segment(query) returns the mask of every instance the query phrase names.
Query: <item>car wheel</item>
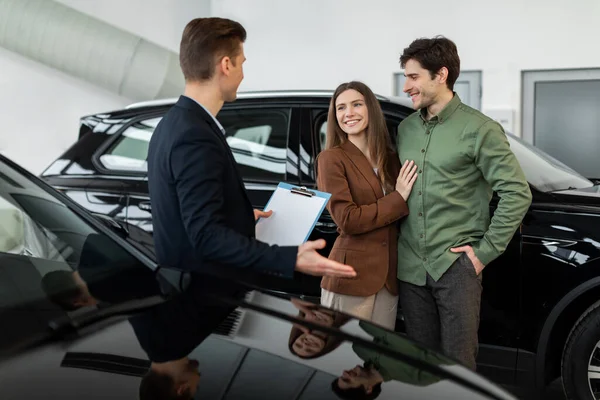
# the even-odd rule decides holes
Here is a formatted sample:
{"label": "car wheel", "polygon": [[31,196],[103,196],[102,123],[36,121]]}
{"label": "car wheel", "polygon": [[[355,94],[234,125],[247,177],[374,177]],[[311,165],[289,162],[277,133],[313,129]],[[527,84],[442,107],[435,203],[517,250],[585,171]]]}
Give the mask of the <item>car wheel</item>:
{"label": "car wheel", "polygon": [[561,365],[563,385],[567,399],[574,400],[600,399],[600,301],[589,308],[577,321],[569,334],[563,353]]}

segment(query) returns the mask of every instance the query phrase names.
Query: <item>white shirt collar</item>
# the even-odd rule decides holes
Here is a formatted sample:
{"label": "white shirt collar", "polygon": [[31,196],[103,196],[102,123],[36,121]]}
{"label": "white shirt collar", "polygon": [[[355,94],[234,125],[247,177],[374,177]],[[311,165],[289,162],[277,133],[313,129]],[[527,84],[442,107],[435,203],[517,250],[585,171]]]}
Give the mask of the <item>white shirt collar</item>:
{"label": "white shirt collar", "polygon": [[190,97],[186,96],[184,96],[194,101],[195,102],[201,107],[212,117],[214,121],[221,131],[224,136],[226,134],[225,130],[221,124],[216,118],[216,117],[211,114],[209,110],[200,103],[194,99]]}

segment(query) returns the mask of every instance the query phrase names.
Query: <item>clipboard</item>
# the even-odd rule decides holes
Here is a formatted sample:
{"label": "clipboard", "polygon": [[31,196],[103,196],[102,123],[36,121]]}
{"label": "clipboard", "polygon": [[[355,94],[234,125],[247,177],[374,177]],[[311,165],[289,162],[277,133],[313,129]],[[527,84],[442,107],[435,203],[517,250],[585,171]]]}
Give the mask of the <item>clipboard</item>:
{"label": "clipboard", "polygon": [[297,246],[307,241],[331,196],[330,193],[295,186],[284,182],[280,182],[265,207],[265,211],[272,210],[273,214],[268,218],[260,218],[256,224],[256,239],[270,245],[289,246]]}

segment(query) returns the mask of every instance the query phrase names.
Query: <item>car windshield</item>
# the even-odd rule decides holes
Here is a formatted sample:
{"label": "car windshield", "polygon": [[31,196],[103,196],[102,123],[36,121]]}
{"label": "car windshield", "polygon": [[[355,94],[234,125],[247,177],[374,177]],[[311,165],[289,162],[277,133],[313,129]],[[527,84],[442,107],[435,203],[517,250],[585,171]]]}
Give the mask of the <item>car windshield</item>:
{"label": "car windshield", "polygon": [[[50,190],[45,190],[25,174],[20,172],[0,157],[0,327],[0,351],[17,347],[48,333],[49,323],[58,319],[67,320],[84,312],[94,314],[102,304],[123,302],[132,298],[147,296],[142,287],[146,276],[152,278],[153,271],[135,257],[120,244],[77,213]],[[114,279],[125,275],[129,276],[127,280]],[[141,285],[129,285],[133,279]],[[125,292],[127,297],[119,298]],[[124,287],[119,289],[119,281]]]}
{"label": "car windshield", "polygon": [[530,184],[539,191],[548,192],[571,189],[580,189],[594,186],[594,183],[567,166],[541,150],[532,145],[509,133],[506,133],[512,150],[519,162]]}

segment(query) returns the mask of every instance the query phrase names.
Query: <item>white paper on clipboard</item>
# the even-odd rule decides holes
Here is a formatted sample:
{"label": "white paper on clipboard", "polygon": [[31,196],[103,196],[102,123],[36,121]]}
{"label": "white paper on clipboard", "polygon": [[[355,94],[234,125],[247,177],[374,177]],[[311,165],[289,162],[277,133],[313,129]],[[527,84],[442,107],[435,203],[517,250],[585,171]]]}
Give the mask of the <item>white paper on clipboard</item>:
{"label": "white paper on clipboard", "polygon": [[[309,189],[299,188],[281,181],[265,207],[265,211],[272,210],[273,214],[268,218],[260,218],[256,225],[256,239],[271,245],[288,246],[296,246],[306,242],[323,211],[331,195],[327,193]],[[310,193],[310,195],[298,194],[299,189]]]}

